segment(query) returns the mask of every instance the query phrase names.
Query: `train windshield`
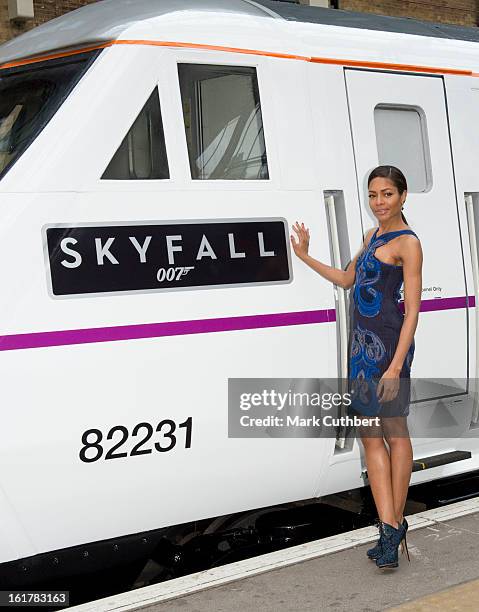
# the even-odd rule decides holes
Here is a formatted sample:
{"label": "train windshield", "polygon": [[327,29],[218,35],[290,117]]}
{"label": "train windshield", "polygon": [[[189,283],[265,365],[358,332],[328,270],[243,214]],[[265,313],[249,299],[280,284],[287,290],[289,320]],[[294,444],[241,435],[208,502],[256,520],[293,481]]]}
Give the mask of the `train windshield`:
{"label": "train windshield", "polygon": [[35,63],[31,63],[24,66],[0,70],[0,179],[8,171],[43,129],[54,115],[84,73],[98,55],[98,51]]}

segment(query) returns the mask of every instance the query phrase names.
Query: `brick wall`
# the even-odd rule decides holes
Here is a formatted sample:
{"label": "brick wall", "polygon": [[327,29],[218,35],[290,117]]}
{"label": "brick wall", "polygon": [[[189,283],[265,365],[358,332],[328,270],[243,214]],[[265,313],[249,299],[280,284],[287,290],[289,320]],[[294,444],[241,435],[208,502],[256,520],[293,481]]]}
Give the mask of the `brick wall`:
{"label": "brick wall", "polygon": [[8,0],[0,0],[0,43],[8,40],[34,27],[61,15],[67,12],[97,0],[34,0],[34,5],[35,19],[26,22],[22,24],[16,24],[9,21],[8,8]]}
{"label": "brick wall", "polygon": [[339,0],[339,9],[349,10],[395,16],[416,18],[417,19],[469,26],[478,26],[479,14],[479,0],[355,0]]}

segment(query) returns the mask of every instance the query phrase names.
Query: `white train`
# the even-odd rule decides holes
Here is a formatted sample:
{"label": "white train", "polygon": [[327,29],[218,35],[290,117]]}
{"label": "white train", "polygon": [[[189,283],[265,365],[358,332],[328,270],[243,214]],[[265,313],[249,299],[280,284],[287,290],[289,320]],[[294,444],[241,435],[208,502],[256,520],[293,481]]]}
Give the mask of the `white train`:
{"label": "white train", "polygon": [[368,206],[366,176],[379,162],[398,165],[409,179],[409,193],[403,213],[421,240],[425,256],[422,311],[417,332],[413,377],[432,380],[415,394],[409,421],[413,435],[418,423],[426,424],[436,437],[414,439],[414,454],[430,468],[413,473],[413,484],[479,469],[479,423],[474,383],[479,365],[478,281],[479,133],[479,31],[475,29],[300,6],[269,0],[103,0],[48,23],[1,46],[0,144],[1,378],[3,420],[0,432],[0,584],[21,586],[52,575],[87,571],[113,563],[119,547],[136,559],[140,533],[147,551],[165,527],[295,500],[309,499],[365,485],[359,443],[338,430],[338,438],[228,438],[228,378],[332,378],[345,375],[348,297],[290,255],[291,224],[300,219],[311,228],[311,255],[343,268],[360,247],[364,231],[376,224]]}

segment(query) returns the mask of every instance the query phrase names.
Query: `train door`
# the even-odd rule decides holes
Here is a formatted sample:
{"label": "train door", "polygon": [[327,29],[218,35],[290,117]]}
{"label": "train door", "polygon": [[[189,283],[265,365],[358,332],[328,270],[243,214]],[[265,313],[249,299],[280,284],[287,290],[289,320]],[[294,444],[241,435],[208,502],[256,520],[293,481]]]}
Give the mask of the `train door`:
{"label": "train door", "polygon": [[468,328],[467,296],[460,229],[444,87],[442,76],[402,74],[345,68],[345,77],[358,188],[360,210],[364,231],[378,224],[368,205],[367,175],[378,164],[391,164],[400,168],[408,180],[408,194],[403,211],[409,224],[421,240],[424,257],[421,313],[415,337],[416,349],[412,370],[413,388],[409,423],[412,435],[416,432],[422,439],[415,439],[415,456],[420,456],[425,447],[435,446],[435,452],[458,446],[453,442],[468,429],[471,416],[471,404],[468,392]]}

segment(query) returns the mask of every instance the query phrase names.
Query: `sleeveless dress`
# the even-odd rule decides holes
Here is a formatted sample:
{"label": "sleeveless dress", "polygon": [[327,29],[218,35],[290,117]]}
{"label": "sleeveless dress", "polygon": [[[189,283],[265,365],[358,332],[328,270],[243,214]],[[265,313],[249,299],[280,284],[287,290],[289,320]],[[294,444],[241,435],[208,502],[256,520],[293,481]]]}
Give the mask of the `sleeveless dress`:
{"label": "sleeveless dress", "polygon": [[388,402],[379,402],[377,396],[377,386],[381,377],[389,366],[395,354],[404,317],[399,307],[400,295],[399,291],[403,283],[403,267],[382,262],[374,256],[375,250],[401,234],[417,235],[410,229],[387,232],[377,237],[378,227],[374,233],[368,245],[358,257],[355,270],[355,280],[350,301],[350,330],[348,352],[348,389],[351,395],[350,413],[365,416],[377,416],[382,417],[407,416],[409,412],[410,394],[410,371],[414,354],[415,344],[413,339],[400,372],[400,386],[396,397]]}

